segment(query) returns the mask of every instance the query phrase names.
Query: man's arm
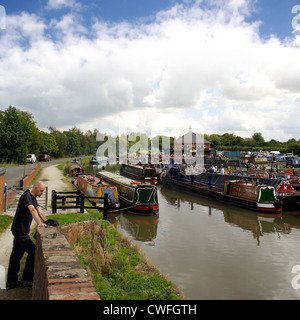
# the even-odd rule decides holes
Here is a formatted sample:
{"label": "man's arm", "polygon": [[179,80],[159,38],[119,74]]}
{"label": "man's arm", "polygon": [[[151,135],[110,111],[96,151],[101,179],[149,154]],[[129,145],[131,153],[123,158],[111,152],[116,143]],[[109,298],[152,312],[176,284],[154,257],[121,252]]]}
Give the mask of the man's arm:
{"label": "man's arm", "polygon": [[47,221],[47,219],[44,213],[38,205],[37,207],[37,211],[40,217],[43,221],[43,222]]}
{"label": "man's arm", "polygon": [[34,207],[33,205],[28,205],[28,208],[33,218],[39,227],[42,226],[42,227],[46,227],[46,224],[42,223],[42,222],[37,211]]}

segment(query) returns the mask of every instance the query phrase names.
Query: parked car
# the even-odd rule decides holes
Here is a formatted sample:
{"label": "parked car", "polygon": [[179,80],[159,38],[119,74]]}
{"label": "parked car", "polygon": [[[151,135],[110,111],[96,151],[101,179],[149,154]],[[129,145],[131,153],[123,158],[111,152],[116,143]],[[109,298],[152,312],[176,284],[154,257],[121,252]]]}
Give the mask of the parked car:
{"label": "parked car", "polygon": [[26,159],[27,161],[27,162],[31,163],[35,163],[36,162],[36,158],[35,154],[28,154]]}
{"label": "parked car", "polygon": [[47,154],[41,154],[39,158],[39,161],[50,161],[51,160],[51,156]]}

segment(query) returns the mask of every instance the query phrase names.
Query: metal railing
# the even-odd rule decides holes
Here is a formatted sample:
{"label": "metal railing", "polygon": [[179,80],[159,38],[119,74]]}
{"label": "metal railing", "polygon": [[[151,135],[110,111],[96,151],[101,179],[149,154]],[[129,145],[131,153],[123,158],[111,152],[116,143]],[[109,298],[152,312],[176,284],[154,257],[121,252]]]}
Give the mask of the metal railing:
{"label": "metal railing", "polygon": [[[18,201],[21,196],[27,189],[28,188],[17,187],[13,186],[15,187],[6,188],[5,193],[5,205],[4,212],[6,212],[9,210],[16,209],[17,207]],[[40,196],[37,200],[39,205],[43,210],[47,211],[48,207],[48,187],[46,187],[44,192],[41,197]]]}

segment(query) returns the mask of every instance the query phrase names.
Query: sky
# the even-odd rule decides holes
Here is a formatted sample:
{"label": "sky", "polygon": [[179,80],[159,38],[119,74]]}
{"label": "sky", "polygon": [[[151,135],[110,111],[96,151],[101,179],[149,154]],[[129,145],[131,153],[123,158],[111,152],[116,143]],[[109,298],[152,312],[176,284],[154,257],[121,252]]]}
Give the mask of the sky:
{"label": "sky", "polygon": [[261,132],[266,141],[273,139],[284,141],[293,138],[300,139],[300,62],[300,0],[101,0],[0,0],[0,77],[0,110],[5,110],[11,105],[32,114],[39,129],[46,131],[52,126],[60,130],[68,130],[76,126],[84,132],[95,129],[115,136],[122,133],[137,131],[153,136],[159,135],[179,136],[187,132],[190,126],[194,132],[212,134],[232,133],[244,138],[250,137],[256,132]]}

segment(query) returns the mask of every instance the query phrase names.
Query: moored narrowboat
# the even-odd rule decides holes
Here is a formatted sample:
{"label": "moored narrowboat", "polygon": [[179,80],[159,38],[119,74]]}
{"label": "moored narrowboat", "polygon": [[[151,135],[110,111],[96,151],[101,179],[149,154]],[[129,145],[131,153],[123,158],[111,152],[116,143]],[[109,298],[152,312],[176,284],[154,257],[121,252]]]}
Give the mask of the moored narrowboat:
{"label": "moored narrowboat", "polygon": [[141,179],[145,181],[146,182],[157,182],[156,170],[153,168],[148,167],[144,165],[143,165],[142,165],[122,164],[122,166],[120,170],[120,174],[127,177],[135,179]]}
{"label": "moored narrowboat", "polygon": [[159,209],[157,190],[155,185],[142,183],[138,181],[134,181],[126,177],[109,172],[105,171],[102,171],[97,174],[98,177],[111,185],[116,186],[118,190],[119,199],[123,207],[130,209],[131,212],[136,213],[148,215],[157,214]]}
{"label": "moored narrowboat", "polygon": [[84,169],[83,167],[80,159],[74,159],[73,161],[67,164],[66,169],[67,174],[72,178],[76,178],[79,175],[84,173]]}
{"label": "moored narrowboat", "polygon": [[108,196],[108,212],[113,211],[120,208],[120,204],[117,187],[110,185],[104,181],[94,176],[88,175],[79,175],[77,179],[74,184],[84,195],[90,197],[89,200],[100,212],[103,207],[104,209],[104,199],[98,199],[92,197],[104,197],[106,193]]}
{"label": "moored narrowboat", "polygon": [[162,184],[167,187],[177,189],[184,192],[194,193],[195,194],[220,200],[241,207],[259,212],[265,214],[280,214],[282,211],[282,202],[278,201],[274,187],[270,186],[261,186],[259,185],[246,183],[240,180],[235,180],[225,181],[223,188],[212,184],[211,181],[208,183],[203,183],[193,178],[192,179],[188,178],[181,173],[179,168],[169,167],[161,177]]}
{"label": "moored narrowboat", "polygon": [[202,173],[194,177],[195,181],[202,184],[209,185],[209,184],[215,188],[224,189],[225,183],[227,181],[235,180],[240,179],[251,184],[255,183],[258,185],[263,186],[274,187],[277,198],[279,200],[283,203],[283,210],[300,210],[300,192],[295,190],[291,184],[289,180],[281,178],[270,178],[245,176],[241,177],[232,174],[230,175],[226,175],[206,173]]}

